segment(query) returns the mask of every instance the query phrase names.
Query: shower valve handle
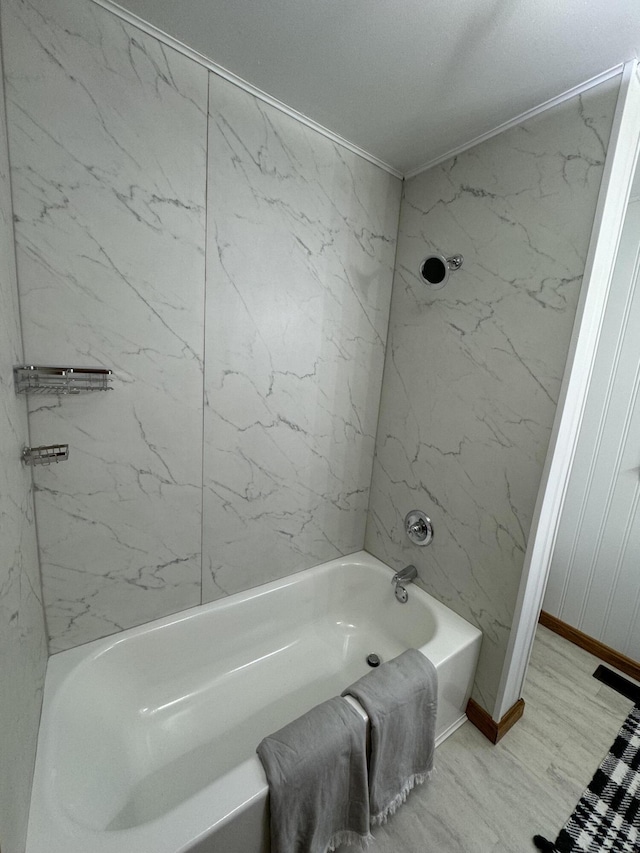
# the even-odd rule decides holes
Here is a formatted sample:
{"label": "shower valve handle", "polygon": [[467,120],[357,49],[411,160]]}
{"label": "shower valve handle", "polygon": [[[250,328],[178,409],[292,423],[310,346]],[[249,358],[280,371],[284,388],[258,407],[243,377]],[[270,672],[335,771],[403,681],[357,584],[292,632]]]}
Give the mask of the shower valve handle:
{"label": "shower valve handle", "polygon": [[434,534],[432,522],[425,513],[419,510],[412,510],[405,518],[405,530],[408,537],[413,543],[421,546],[425,546],[431,543]]}

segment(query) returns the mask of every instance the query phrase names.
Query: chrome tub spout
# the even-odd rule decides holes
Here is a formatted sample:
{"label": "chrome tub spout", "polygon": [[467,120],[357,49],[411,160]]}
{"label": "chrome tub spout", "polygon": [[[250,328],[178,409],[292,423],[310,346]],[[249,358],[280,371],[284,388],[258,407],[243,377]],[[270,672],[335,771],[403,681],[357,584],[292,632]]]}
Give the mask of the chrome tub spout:
{"label": "chrome tub spout", "polygon": [[415,565],[409,565],[400,571],[394,574],[392,581],[394,585],[394,592],[396,597],[399,602],[404,603],[408,600],[408,593],[405,586],[407,584],[414,580],[418,575]]}

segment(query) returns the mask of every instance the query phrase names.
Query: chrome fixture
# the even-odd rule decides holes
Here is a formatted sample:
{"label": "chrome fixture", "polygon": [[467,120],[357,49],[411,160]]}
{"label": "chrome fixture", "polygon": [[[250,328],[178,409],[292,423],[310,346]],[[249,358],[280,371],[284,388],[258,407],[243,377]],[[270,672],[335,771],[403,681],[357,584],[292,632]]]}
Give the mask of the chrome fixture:
{"label": "chrome fixture", "polygon": [[380,657],[375,653],[371,653],[367,656],[366,661],[369,666],[373,668],[380,666],[381,661]]}
{"label": "chrome fixture", "polygon": [[42,465],[47,465],[68,459],[69,453],[69,446],[66,444],[56,444],[56,445],[33,447],[35,448],[24,447],[21,457],[24,464],[29,466]]}
{"label": "chrome fixture", "polygon": [[420,510],[412,510],[406,516],[404,520],[406,534],[413,543],[420,546],[425,546],[430,544],[433,539],[434,532],[432,522],[426,514]]}
{"label": "chrome fixture", "polygon": [[463,261],[463,255],[457,254],[446,258],[442,255],[438,253],[433,253],[424,258],[421,263],[419,269],[419,273],[424,283],[434,290],[441,289],[446,285],[450,271],[457,271],[462,267]]}
{"label": "chrome fixture", "polygon": [[413,565],[409,565],[393,575],[392,582],[395,586],[394,592],[397,599],[400,603],[405,603],[408,599],[408,593],[404,585],[407,584],[414,580],[418,575],[417,568]]}
{"label": "chrome fixture", "polygon": [[47,367],[28,365],[14,367],[14,380],[16,393],[65,394],[76,394],[89,391],[102,391],[111,390],[112,371],[108,369],[94,368]]}

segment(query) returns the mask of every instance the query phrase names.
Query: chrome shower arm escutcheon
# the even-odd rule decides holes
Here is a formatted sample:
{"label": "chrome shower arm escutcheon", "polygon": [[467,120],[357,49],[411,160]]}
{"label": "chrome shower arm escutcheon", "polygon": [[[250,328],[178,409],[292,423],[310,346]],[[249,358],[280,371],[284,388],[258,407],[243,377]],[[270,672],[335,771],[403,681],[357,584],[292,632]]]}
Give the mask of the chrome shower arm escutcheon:
{"label": "chrome shower arm escutcheon", "polygon": [[421,546],[425,546],[431,543],[434,534],[432,522],[425,513],[419,510],[411,510],[404,519],[406,533],[408,537],[413,543]]}

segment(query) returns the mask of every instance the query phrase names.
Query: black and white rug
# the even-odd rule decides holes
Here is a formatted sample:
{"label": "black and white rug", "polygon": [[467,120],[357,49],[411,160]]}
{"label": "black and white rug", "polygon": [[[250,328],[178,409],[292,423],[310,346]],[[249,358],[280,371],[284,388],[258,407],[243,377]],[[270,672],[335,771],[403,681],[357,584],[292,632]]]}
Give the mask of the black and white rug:
{"label": "black and white rug", "polygon": [[533,840],[537,848],[548,853],[600,853],[605,850],[614,853],[640,853],[640,708],[634,705],[607,755],[553,844],[537,834]]}

